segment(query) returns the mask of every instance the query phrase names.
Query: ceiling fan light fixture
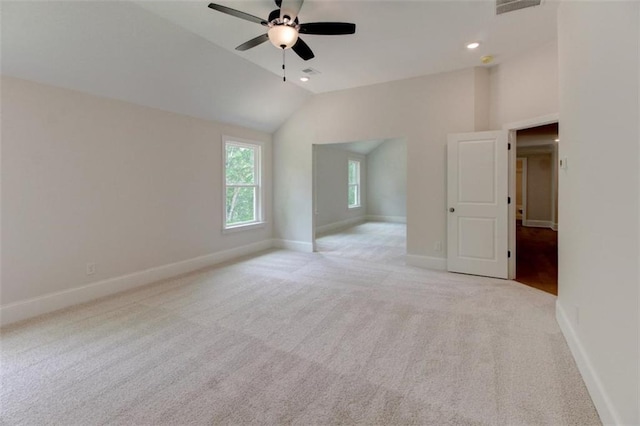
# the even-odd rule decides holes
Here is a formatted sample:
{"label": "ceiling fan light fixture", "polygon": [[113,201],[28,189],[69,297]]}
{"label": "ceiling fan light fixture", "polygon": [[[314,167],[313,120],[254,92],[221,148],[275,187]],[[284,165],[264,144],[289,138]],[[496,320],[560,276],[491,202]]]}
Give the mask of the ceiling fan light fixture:
{"label": "ceiling fan light fixture", "polygon": [[298,31],[293,27],[286,25],[274,25],[267,31],[268,37],[272,44],[278,48],[283,49],[291,48],[298,40]]}
{"label": "ceiling fan light fixture", "polygon": [[298,15],[304,0],[274,0],[278,9],[273,10],[265,20],[261,18],[226,6],[211,3],[207,6],[213,10],[267,27],[267,32],[260,35],[236,47],[236,51],[245,51],[262,44],[268,40],[277,48],[283,50],[283,71],[285,66],[284,61],[284,50],[290,48],[303,60],[307,61],[315,57],[314,53],[306,43],[299,37],[299,33],[313,35],[345,35],[354,34],[356,30],[356,25],[352,23],[338,22],[319,22],[299,23]]}

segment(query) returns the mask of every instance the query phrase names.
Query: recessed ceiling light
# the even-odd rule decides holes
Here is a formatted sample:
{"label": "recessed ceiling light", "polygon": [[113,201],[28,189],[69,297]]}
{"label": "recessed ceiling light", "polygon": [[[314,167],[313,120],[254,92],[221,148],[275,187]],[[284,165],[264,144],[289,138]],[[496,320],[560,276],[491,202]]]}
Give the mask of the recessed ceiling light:
{"label": "recessed ceiling light", "polygon": [[305,76],[301,77],[300,76],[300,81],[304,82],[308,82],[310,79],[309,77]]}
{"label": "recessed ceiling light", "polygon": [[472,50],[478,48],[480,45],[480,43],[478,42],[474,42],[467,44],[466,48]]}
{"label": "recessed ceiling light", "polygon": [[553,141],[558,142],[561,140],[558,138],[557,138]]}

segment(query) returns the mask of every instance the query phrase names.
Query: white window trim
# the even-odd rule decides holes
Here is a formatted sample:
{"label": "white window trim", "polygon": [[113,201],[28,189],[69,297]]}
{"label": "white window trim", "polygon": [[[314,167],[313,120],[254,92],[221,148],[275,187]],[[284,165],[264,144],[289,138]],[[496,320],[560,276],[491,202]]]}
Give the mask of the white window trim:
{"label": "white window trim", "polygon": [[[354,157],[349,157],[347,165],[347,186],[348,190],[353,186],[357,186],[357,204],[349,205],[348,198],[348,192],[347,193],[347,205],[349,210],[362,208],[362,167],[363,159]],[[358,180],[357,184],[351,184],[349,181],[349,166],[351,162],[358,162],[358,174],[357,176]]]}
{"label": "white window trim", "polygon": [[[247,230],[262,228],[266,225],[265,214],[264,191],[264,143],[225,135],[222,138],[222,228],[222,233],[224,234]],[[255,185],[245,185],[251,187],[256,186],[256,220],[249,222],[236,224],[227,226],[226,210],[226,195],[227,191],[226,172],[226,150],[227,144],[255,149],[257,147],[257,159],[254,156],[256,176],[257,181]]]}

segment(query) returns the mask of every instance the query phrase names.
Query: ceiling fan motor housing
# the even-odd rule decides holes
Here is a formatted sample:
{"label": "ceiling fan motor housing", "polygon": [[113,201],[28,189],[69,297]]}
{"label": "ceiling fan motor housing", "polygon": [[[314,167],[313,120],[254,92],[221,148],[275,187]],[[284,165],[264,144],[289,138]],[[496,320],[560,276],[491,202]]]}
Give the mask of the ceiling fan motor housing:
{"label": "ceiling fan motor housing", "polygon": [[268,20],[268,26],[275,25],[284,24],[296,27],[299,23],[298,16],[291,23],[289,15],[284,15],[284,19],[280,20],[280,8],[272,11],[269,15]]}

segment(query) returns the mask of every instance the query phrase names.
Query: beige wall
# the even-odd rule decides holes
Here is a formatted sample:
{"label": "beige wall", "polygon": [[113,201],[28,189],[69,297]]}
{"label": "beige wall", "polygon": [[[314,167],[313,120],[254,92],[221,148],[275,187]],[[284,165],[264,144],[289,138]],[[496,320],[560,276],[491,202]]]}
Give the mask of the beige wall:
{"label": "beige wall", "polygon": [[[338,224],[345,221],[359,218],[363,219],[366,214],[367,198],[367,164],[365,155],[353,153],[339,147],[328,145],[316,145],[315,150],[316,207],[316,219],[315,223],[316,229],[334,224]],[[361,207],[348,209],[348,162],[351,158],[361,160]]]}
{"label": "beige wall", "polygon": [[[424,258],[423,266],[436,266],[431,260],[444,260],[446,249],[446,156],[446,134],[482,130],[487,127],[499,129],[503,124],[558,113],[557,50],[555,42],[489,69],[468,69],[317,95],[284,123],[274,135],[274,194],[275,238],[298,242],[311,251],[312,228],[311,177],[311,145],[385,138],[405,138],[407,142],[407,247],[409,259]],[[442,243],[443,251],[434,250],[438,242]]]}
{"label": "beige wall", "polygon": [[561,2],[559,9],[560,131],[559,156],[568,158],[567,170],[560,169],[558,319],[602,419],[605,424],[640,425],[640,320],[639,316],[640,276],[639,266],[640,246],[639,208],[640,170],[640,2],[578,2]]}
{"label": "beige wall", "polygon": [[[87,284],[269,239],[272,232],[270,224],[261,230],[222,235],[222,155],[221,138],[223,134],[265,142],[267,220],[271,221],[271,138],[268,134],[193,118],[17,79],[2,77],[2,242],[1,301],[3,305],[79,287]],[[85,264],[96,262],[97,274],[86,276]]]}
{"label": "beige wall", "polygon": [[446,134],[453,132],[473,131],[475,125],[474,94],[475,74],[473,69],[463,70],[318,95],[291,117],[274,135],[274,176],[275,236],[280,239],[299,242],[309,249],[312,236],[311,164],[312,158],[311,145],[362,140],[385,139],[404,137],[407,142],[407,200],[408,254],[416,256],[443,259],[446,249],[440,252],[434,250],[435,242],[446,242],[445,183],[445,159]]}
{"label": "beige wall", "polygon": [[380,219],[406,221],[407,187],[407,148],[405,139],[386,141],[367,155],[367,216],[375,216]]}
{"label": "beige wall", "polygon": [[491,112],[489,107],[491,99],[491,68],[487,67],[476,67],[474,70],[475,75],[474,88],[474,112],[475,118],[474,127],[474,131],[485,131],[498,129],[497,127],[493,129],[491,127]]}
{"label": "beige wall", "polygon": [[528,223],[534,226],[557,226],[558,220],[558,144],[557,139],[559,135],[558,123],[535,127],[518,131],[516,144],[518,157],[534,157],[529,161],[531,169],[528,173],[531,179],[527,183],[531,192],[532,204],[527,206],[528,211],[526,220],[531,221],[538,221],[538,223]]}
{"label": "beige wall", "polygon": [[501,129],[504,124],[512,123],[558,113],[558,52],[556,43],[552,42],[541,47],[523,53],[519,56],[508,60],[490,69],[490,129]]}
{"label": "beige wall", "polygon": [[538,154],[534,155],[527,155],[527,220],[548,221],[552,221],[552,192],[551,188],[552,182],[552,173],[551,154]]}
{"label": "beige wall", "polygon": [[552,153],[529,153],[525,150],[518,149],[518,157],[526,158],[527,162],[526,185],[526,215],[525,217],[527,221],[536,221],[553,222],[553,215],[554,205],[553,200],[554,192],[552,189],[553,180],[552,157]]}

